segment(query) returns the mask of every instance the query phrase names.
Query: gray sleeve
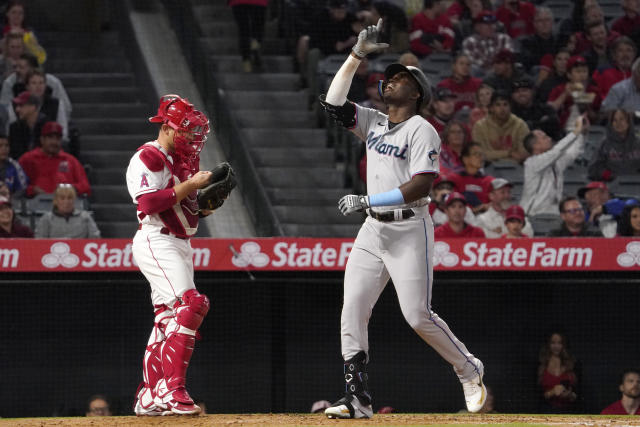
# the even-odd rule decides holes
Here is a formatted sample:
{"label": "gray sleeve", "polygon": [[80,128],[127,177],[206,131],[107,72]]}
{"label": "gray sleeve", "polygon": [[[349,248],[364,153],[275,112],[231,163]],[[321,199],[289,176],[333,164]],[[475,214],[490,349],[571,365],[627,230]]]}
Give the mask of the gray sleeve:
{"label": "gray sleeve", "polygon": [[85,211],[81,214],[85,217],[85,220],[87,224],[87,238],[100,238],[101,236],[100,230],[98,228],[90,213]]}
{"label": "gray sleeve", "polygon": [[622,106],[623,97],[623,93],[622,86],[616,84],[610,89],[607,95],[601,105],[601,111],[605,112],[606,111],[610,111],[621,106]]}
{"label": "gray sleeve", "polygon": [[35,232],[34,234],[36,238],[46,238],[50,237],[50,213],[45,213],[40,219],[37,223],[35,228]]}
{"label": "gray sleeve", "polygon": [[560,141],[552,148],[544,153],[529,157],[526,161],[526,166],[533,172],[538,172],[542,170],[552,163],[556,162],[577,139],[583,139],[582,135],[578,136],[572,132]]}

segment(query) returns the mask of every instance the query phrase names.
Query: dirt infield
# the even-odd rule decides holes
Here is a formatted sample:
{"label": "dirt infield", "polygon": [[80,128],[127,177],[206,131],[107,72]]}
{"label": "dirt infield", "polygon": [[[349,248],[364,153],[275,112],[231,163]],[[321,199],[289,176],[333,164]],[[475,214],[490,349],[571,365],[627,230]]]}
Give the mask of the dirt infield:
{"label": "dirt infield", "polygon": [[481,425],[560,426],[640,426],[640,417],[612,417],[581,415],[575,416],[527,415],[514,415],[494,414],[490,415],[428,414],[391,414],[377,415],[371,420],[330,420],[319,414],[215,414],[214,415],[192,416],[144,417],[42,418],[0,419],[0,426],[19,426],[23,427],[44,426],[176,426],[230,426],[235,427],[244,426],[408,426],[464,425],[469,426]]}

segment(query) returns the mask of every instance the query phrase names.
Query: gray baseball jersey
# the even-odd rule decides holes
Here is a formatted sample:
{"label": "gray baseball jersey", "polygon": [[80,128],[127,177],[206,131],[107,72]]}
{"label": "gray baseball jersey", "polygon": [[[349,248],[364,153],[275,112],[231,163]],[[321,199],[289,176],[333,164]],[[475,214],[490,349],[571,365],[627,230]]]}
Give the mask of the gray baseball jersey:
{"label": "gray baseball jersey", "polygon": [[[358,234],[346,266],[344,288],[344,303],[341,320],[341,340],[343,357],[346,361],[361,351],[369,352],[367,325],[374,305],[391,276],[393,281],[404,317],[417,334],[451,364],[461,381],[468,381],[478,375],[481,369],[481,362],[470,353],[462,342],[456,338],[447,325],[431,308],[431,293],[433,274],[433,225],[428,212],[428,197],[400,207],[378,207],[375,211],[386,211],[394,209],[411,207],[417,215],[409,219],[389,222],[382,222],[368,216]],[[436,131],[426,120],[416,115],[390,129],[387,116],[375,110],[356,106],[357,122],[352,131],[365,142],[367,149],[367,183],[369,195],[391,190],[408,181],[418,173],[439,173],[440,140]]]}

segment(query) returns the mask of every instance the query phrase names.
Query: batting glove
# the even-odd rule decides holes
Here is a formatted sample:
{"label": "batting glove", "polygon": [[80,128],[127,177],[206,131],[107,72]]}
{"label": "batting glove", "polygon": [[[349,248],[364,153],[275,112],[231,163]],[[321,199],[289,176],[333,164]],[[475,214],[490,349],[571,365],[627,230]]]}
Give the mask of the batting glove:
{"label": "batting glove", "polygon": [[338,206],[343,215],[347,215],[351,214],[355,212],[361,212],[370,207],[369,201],[369,197],[365,195],[346,195],[339,200]]}
{"label": "batting glove", "polygon": [[366,57],[370,53],[379,51],[389,47],[389,44],[385,43],[377,43],[377,39],[382,27],[382,19],[379,20],[376,26],[372,25],[362,30],[359,34],[357,44],[351,49],[358,57],[362,58]]}

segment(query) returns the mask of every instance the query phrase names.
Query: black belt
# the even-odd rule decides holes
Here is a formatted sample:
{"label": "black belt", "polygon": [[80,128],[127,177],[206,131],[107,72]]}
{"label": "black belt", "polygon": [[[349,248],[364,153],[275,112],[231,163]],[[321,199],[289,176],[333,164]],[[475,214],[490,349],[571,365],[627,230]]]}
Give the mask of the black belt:
{"label": "black belt", "polygon": [[[367,211],[368,215],[377,220],[383,222],[389,222],[396,221],[394,211],[376,212],[370,209]],[[401,218],[402,220],[410,218],[415,216],[415,212],[411,209],[403,209],[401,213]]]}
{"label": "black belt", "polygon": [[[160,230],[160,233],[166,235],[170,235],[176,238],[184,240],[189,240],[189,237],[184,236],[180,236],[172,233],[168,228],[164,227],[163,226]],[[141,222],[138,227],[138,230],[141,230],[142,226]]]}

